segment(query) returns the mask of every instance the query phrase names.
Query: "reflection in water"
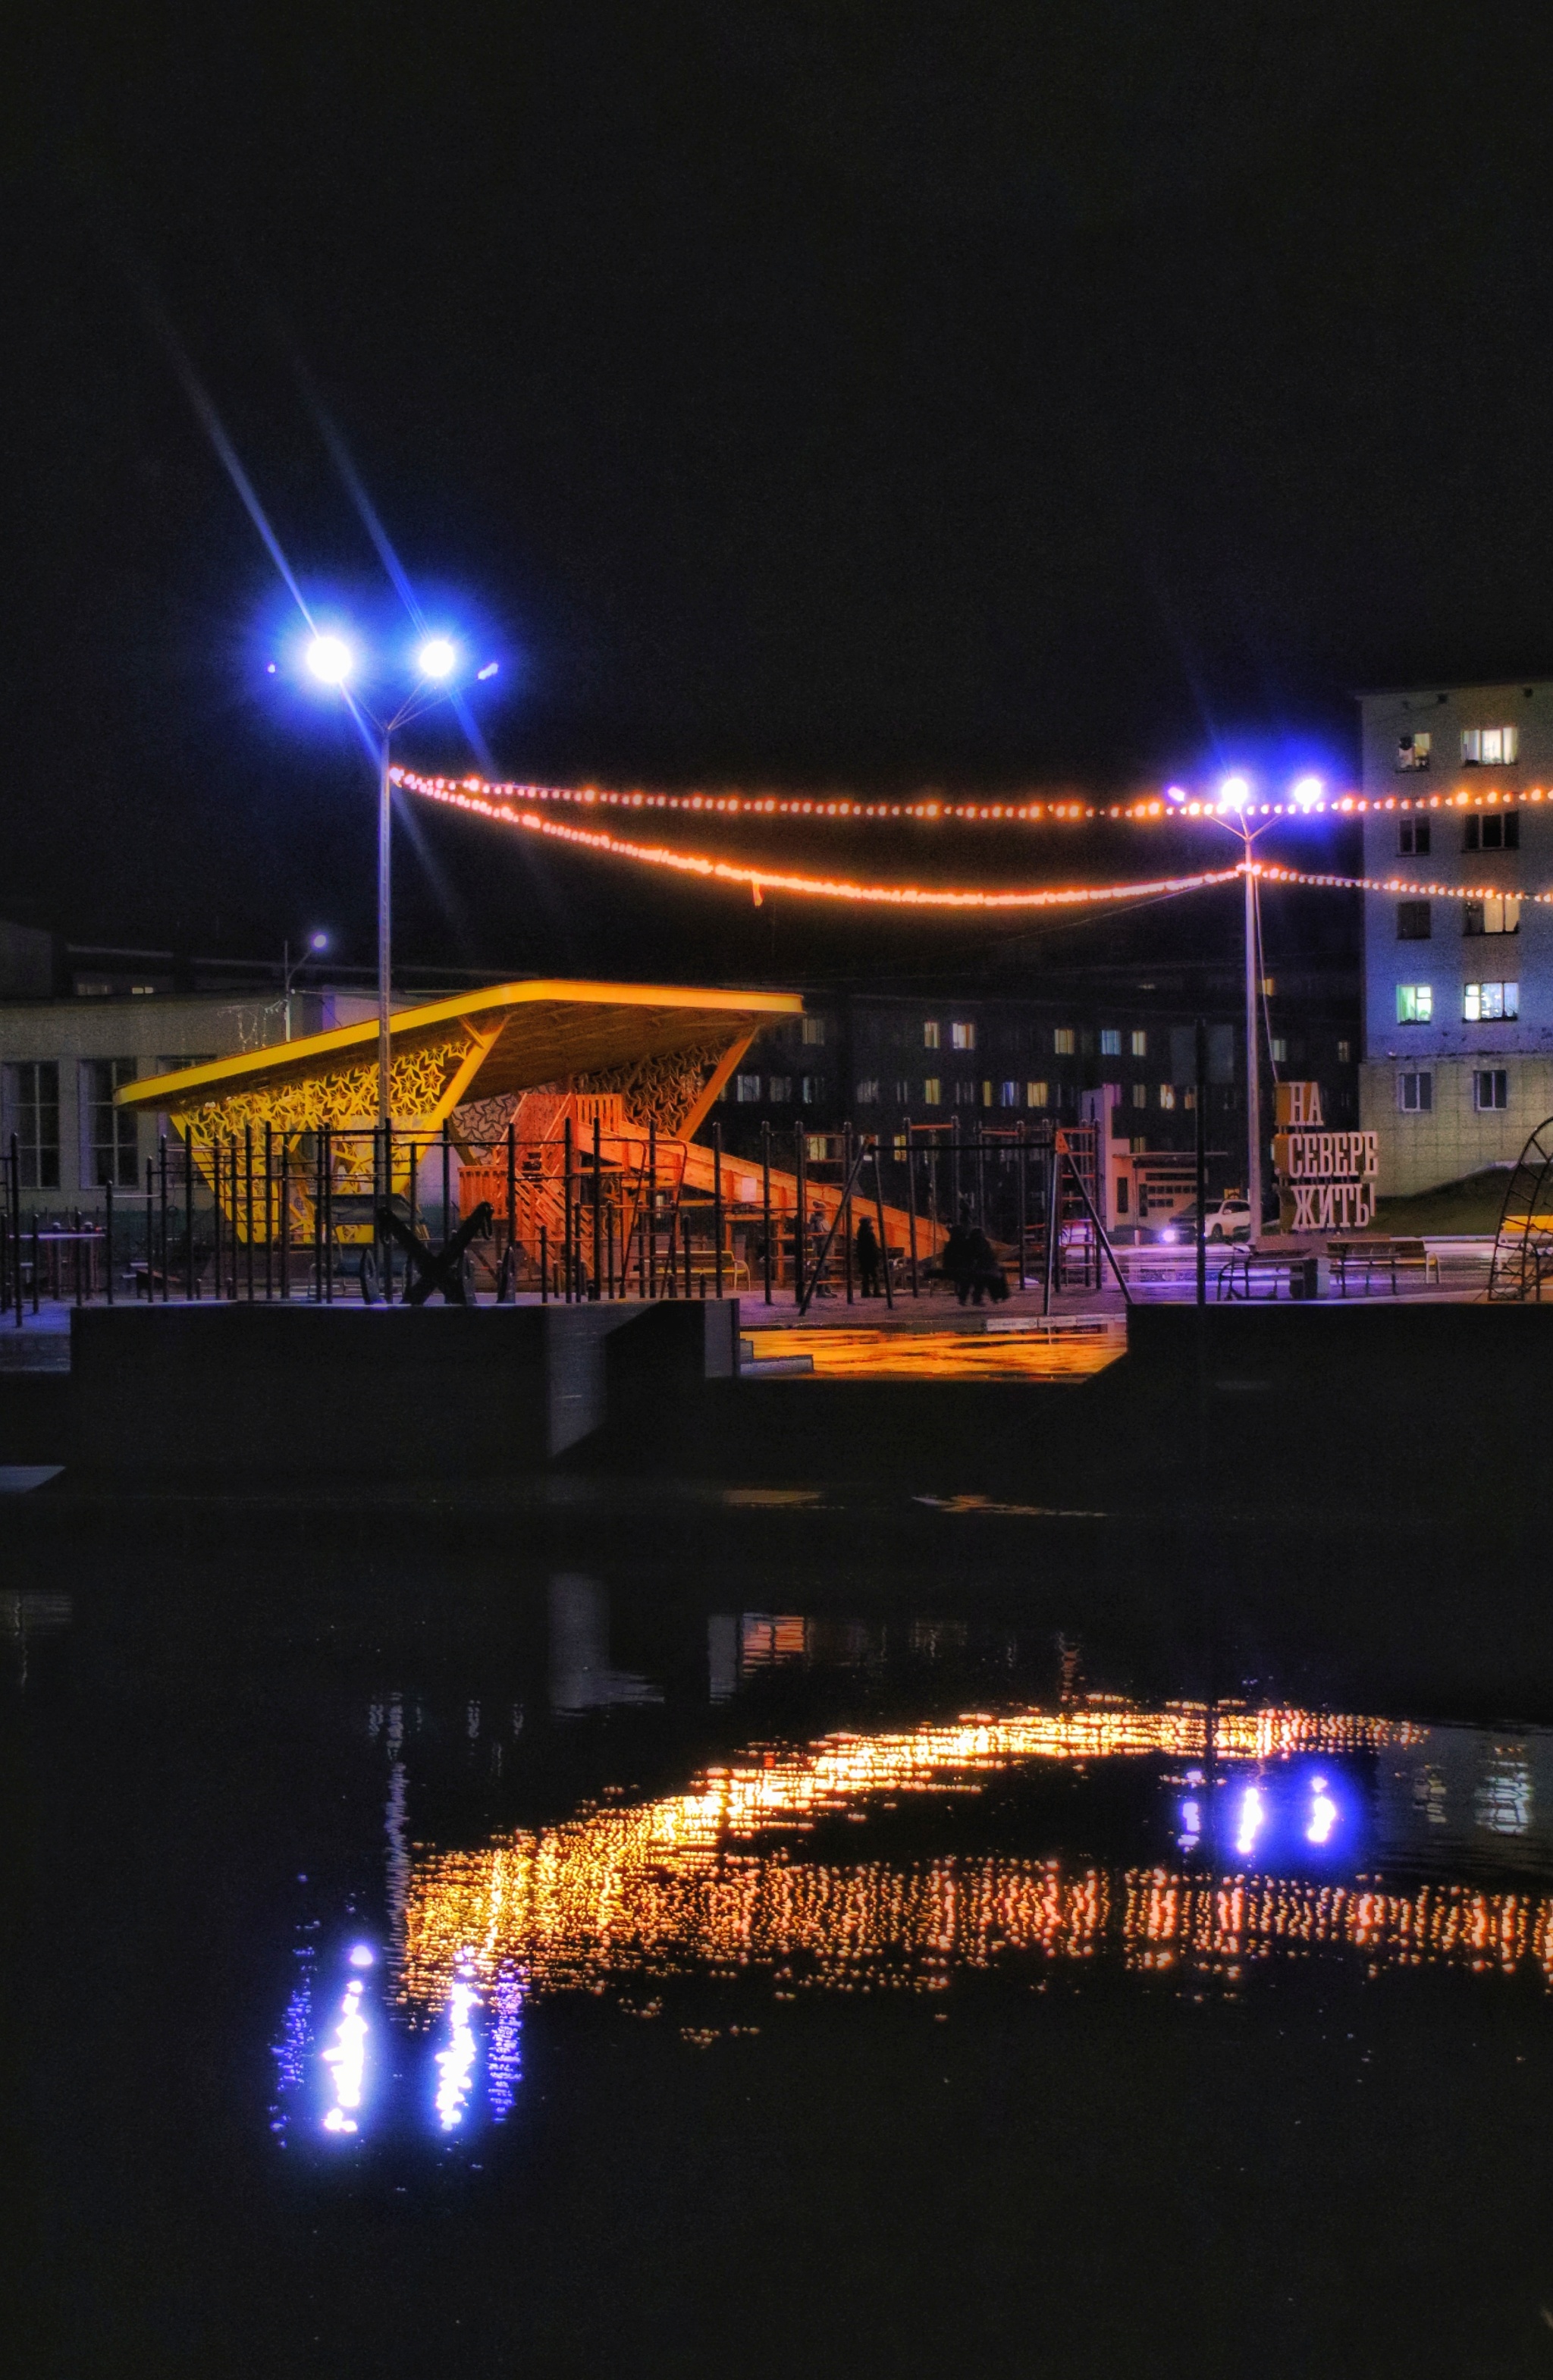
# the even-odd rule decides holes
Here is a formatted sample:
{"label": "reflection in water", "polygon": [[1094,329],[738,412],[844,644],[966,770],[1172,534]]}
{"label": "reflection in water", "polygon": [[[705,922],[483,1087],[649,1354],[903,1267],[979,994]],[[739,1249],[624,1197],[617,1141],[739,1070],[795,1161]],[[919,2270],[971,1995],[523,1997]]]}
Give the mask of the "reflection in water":
{"label": "reflection in water", "polygon": [[[1258,1964],[1323,1954],[1353,1961],[1361,1976],[1434,1964],[1503,1975],[1528,1965],[1553,1985],[1553,1895],[1469,1881],[1485,1863],[1553,1874],[1553,1824],[1536,1839],[1535,1814],[1553,1811],[1553,1740],[1283,1706],[1179,1703],[1152,1707],[1081,1691],[1075,1653],[1058,1704],[897,1730],[836,1732],[806,1745],[764,1744],[701,1772],[686,1790],[632,1804],[617,1793],[552,1827],[507,1830],[471,1849],[411,1851],[406,1829],[403,1719],[397,1698],[377,1715],[390,1757],[388,1904],[394,2017],[425,2045],[410,2061],[418,2121],[450,2138],[512,2114],[520,2082],[522,2026],[530,1998],[614,1989],[639,2015],[659,2013],[671,1978],[759,1982],[783,2001],[806,1992],[943,1994],[956,1973],[999,1970],[1033,1984],[1062,1963],[1077,1974],[1098,1962],[1191,1988],[1235,1989]],[[1093,1781],[1104,1767],[1137,1778],[1145,1837],[1173,1852],[1122,1861],[941,1846],[942,1819],[984,1808],[1005,1833],[1013,1812],[1052,1808],[1016,1798],[1045,1773]],[[278,2046],[282,2108],[307,2071],[330,2078],[323,2129],[346,2135],[361,2128],[369,2032],[360,1970],[350,1975],[328,2046],[313,2046],[307,1985],[293,1994]],[[552,1580],[552,1688],[564,1714],[648,1689],[607,1668],[607,1608],[591,1580]],[[712,1694],[723,1700],[750,1668],[815,1656],[814,1632],[763,1614],[708,1632]],[[864,1633],[830,1621],[837,1660],[872,1658]],[[851,1827],[873,1825],[880,1851],[857,1859]],[[1071,1845],[1078,1803],[1063,1803],[1062,1839]],[[1415,1871],[1403,1882],[1378,1870],[1398,1863]]]}
{"label": "reflection in water", "polygon": [[354,1973],[346,1989],[334,2039],[322,2052],[322,2062],[329,2069],[335,2100],[322,2118],[324,2131],[334,2133],[352,2134],[357,2131],[362,2095],[366,2043],[369,2028],[360,2010],[364,1986],[361,1974]]}
{"label": "reflection in water", "polygon": [[[1527,1893],[1489,1894],[1462,1882],[1389,1889],[1378,1876],[1298,1873],[1313,1849],[1353,1864],[1359,1858],[1357,1779],[1335,1780],[1330,1757],[1406,1757],[1433,1733],[1412,1724],[1280,1707],[1143,1709],[1098,1699],[1068,1706],[770,1750],[704,1774],[688,1791],[632,1808],[612,1803],[552,1828],[508,1833],[480,1850],[434,1852],[417,1863],[407,1912],[404,1998],[421,2011],[446,2005],[449,1975],[470,1973],[489,1995],[503,1975],[521,1970],[532,1992],[603,1988],[608,1982],[764,1968],[786,1996],[799,1988],[943,1990],[952,1971],[1023,1955],[1049,1960],[1118,1959],[1126,1969],[1238,1976],[1246,1963],[1326,1948],[1360,1955],[1368,1969],[1438,1961],[1506,1972],[1528,1958],[1553,1977],[1553,1900]],[[1179,1850],[1186,1860],[1211,1848],[1216,1795],[1224,1797],[1224,1851],[1248,1862],[1256,1850],[1297,1872],[1217,1874],[1147,1865],[1115,1868],[998,1853],[855,1862],[799,1854],[803,1837],[826,1821],[894,1809],[904,1795],[965,1795],[1024,1764],[1192,1755],[1215,1764],[1176,1772]]]}
{"label": "reflection in water", "polygon": [[462,2121],[476,2057],[476,2041],[469,2016],[476,2000],[472,1968],[467,1960],[460,1960],[449,1998],[449,2040],[436,2054],[435,2063],[439,2078],[435,2096],[436,2112],[443,2131],[451,2131]]}
{"label": "reflection in water", "polygon": [[594,1578],[561,1572],[551,1578],[549,1595],[550,1637],[550,1696],[552,1709],[560,1716],[576,1716],[589,1710],[623,1705],[657,1703],[662,1699],[660,1692],[642,1678],[611,1669],[609,1658],[609,1602],[606,1589]]}

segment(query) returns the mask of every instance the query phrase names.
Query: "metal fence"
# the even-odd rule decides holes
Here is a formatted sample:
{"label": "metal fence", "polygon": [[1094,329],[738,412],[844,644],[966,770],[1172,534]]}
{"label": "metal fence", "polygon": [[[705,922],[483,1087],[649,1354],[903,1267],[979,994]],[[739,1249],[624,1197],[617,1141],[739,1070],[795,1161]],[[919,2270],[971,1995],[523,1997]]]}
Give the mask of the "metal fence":
{"label": "metal fence", "polygon": [[921,1297],[941,1282],[943,1245],[954,1223],[982,1234],[1018,1286],[1098,1288],[1111,1252],[1097,1214],[1094,1126],[1023,1125],[1009,1131],[912,1123],[888,1134],[764,1131],[758,1158],[725,1153],[716,1123],[709,1143],[677,1141],[626,1121],[617,1097],[577,1094],[545,1138],[519,1138],[513,1127],[493,1138],[349,1126],[285,1133],[269,1124],[235,1133],[164,1137],[139,1184],[106,1183],[97,1210],[38,1208],[14,1136],[5,1155],[5,1213],[0,1236],[0,1308],[19,1323],[44,1300],[312,1301],[539,1296],[542,1301],[792,1294],[804,1305],[818,1293],[859,1293],[858,1225],[866,1214],[873,1229],[880,1294]]}

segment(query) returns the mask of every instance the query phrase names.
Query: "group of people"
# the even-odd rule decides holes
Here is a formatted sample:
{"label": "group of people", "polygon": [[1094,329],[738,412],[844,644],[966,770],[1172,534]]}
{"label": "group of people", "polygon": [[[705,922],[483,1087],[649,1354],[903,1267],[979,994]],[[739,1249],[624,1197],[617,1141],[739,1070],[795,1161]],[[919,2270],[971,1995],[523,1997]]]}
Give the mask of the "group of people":
{"label": "group of people", "polygon": [[[1006,1276],[993,1246],[981,1228],[965,1218],[950,1228],[937,1270],[953,1288],[960,1305],[1004,1302],[1011,1295]],[[871,1218],[865,1214],[856,1224],[853,1245],[861,1296],[866,1299],[883,1295],[883,1268],[887,1259]],[[816,1263],[826,1238],[826,1221],[818,1206],[809,1217],[810,1265]]]}

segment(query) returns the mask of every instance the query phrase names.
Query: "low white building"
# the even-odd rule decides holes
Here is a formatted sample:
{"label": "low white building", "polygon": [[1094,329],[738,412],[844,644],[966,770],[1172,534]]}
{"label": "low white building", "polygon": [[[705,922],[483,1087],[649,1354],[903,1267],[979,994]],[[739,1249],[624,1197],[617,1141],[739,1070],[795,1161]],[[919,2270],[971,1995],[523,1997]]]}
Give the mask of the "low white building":
{"label": "low white building", "polygon": [[105,1187],[141,1188],[164,1123],[115,1110],[113,1094],[127,1081],[358,1021],[375,1011],[371,998],[325,985],[294,990],[288,1002],[279,990],[179,991],[170,960],[161,953],[67,952],[63,994],[51,936],[0,924],[0,1144],[7,1184],[14,1148],[23,1211],[101,1207]]}

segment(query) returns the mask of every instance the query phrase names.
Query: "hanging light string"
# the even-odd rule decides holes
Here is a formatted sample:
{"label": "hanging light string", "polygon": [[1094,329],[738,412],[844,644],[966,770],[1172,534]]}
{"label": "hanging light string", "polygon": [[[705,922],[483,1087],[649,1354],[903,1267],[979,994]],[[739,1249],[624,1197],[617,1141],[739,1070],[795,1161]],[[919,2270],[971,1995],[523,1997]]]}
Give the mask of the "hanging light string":
{"label": "hanging light string", "polygon": [[476,774],[449,780],[395,766],[392,776],[405,790],[436,798],[459,792],[498,802],[762,820],[776,819],[850,824],[882,821],[1019,825],[1116,820],[1148,824],[1183,819],[1289,818],[1498,808],[1553,800],[1553,790],[1461,789],[1447,795],[1367,798],[1355,794],[1326,795],[1295,801],[1231,803],[1187,795],[1182,788],[1113,804],[1094,803],[1078,796],[1022,802],[958,802],[926,796],[902,802],[792,796],[656,793],[488,782]]}
{"label": "hanging light string", "polygon": [[1393,876],[1382,879],[1297,870],[1268,861],[1252,862],[1253,872],[1266,881],[1384,894],[1470,901],[1498,898],[1538,905],[1553,904],[1553,892],[1527,892],[1517,891],[1499,883],[1477,886],[1414,881]]}
{"label": "hanging light string", "polygon": [[420,781],[408,784],[422,796],[600,856],[749,890],[758,905],[767,891],[860,905],[900,908],[997,911],[1071,907],[1188,892],[1234,881],[1243,872],[1242,866],[1109,885],[1008,890],[859,883],[749,865],[627,840],[610,832],[567,826],[537,811],[447,781]]}

